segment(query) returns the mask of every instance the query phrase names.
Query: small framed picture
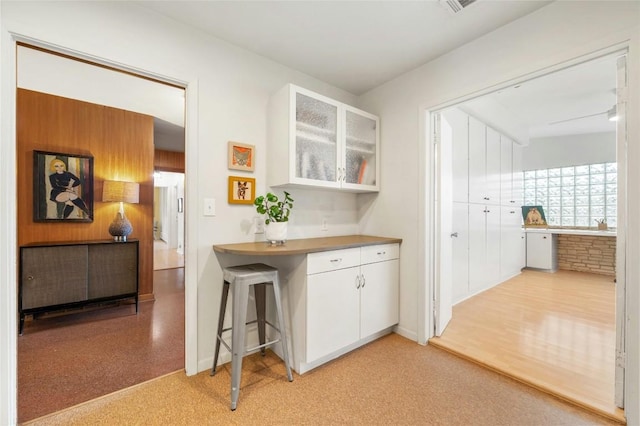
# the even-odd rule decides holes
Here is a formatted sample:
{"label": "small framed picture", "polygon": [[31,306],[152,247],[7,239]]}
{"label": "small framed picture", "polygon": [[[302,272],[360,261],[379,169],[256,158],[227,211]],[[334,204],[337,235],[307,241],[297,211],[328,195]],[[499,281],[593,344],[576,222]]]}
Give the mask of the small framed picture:
{"label": "small framed picture", "polygon": [[544,212],[543,207],[538,205],[539,206],[522,206],[522,213],[524,225],[525,228],[547,228],[548,226]]}
{"label": "small framed picture", "polygon": [[228,187],[228,204],[253,204],[255,199],[255,179],[251,178],[236,176],[229,176]]}
{"label": "small framed picture", "polygon": [[228,141],[228,168],[230,169],[246,171],[254,171],[255,163],[255,145],[244,144],[238,142]]}
{"label": "small framed picture", "polygon": [[73,154],[38,151],[34,151],[33,178],[33,222],[93,222],[93,157]]}

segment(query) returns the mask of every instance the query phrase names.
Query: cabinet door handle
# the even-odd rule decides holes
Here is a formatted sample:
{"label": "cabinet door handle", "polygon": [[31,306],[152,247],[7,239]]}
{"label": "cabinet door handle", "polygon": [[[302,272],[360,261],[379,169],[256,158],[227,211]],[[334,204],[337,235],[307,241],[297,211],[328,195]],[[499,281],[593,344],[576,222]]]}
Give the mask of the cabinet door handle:
{"label": "cabinet door handle", "polygon": [[342,261],[342,258],[338,258],[336,259],[331,259],[330,261],[331,263],[340,262]]}
{"label": "cabinet door handle", "polygon": [[342,172],[341,168],[338,168],[337,171],[338,172],[338,176],[337,180],[339,183],[342,179]]}
{"label": "cabinet door handle", "polygon": [[381,251],[383,252],[377,252],[377,255],[386,255],[386,251]]}
{"label": "cabinet door handle", "polygon": [[453,237],[457,238],[458,236],[458,232],[454,232],[450,234],[450,237],[454,238]]}
{"label": "cabinet door handle", "polygon": [[343,178],[342,176],[343,181],[347,182],[346,181],[346,168],[343,168],[342,171]]}
{"label": "cabinet door handle", "polygon": [[361,285],[360,277],[358,274],[356,277],[356,289],[360,289]]}
{"label": "cabinet door handle", "polygon": [[363,274],[361,276],[362,281],[361,279],[361,288],[364,288],[366,283],[366,280]]}
{"label": "cabinet door handle", "polygon": [[34,278],[34,276],[33,275],[29,275],[28,277],[27,275],[27,280],[33,280]]}
{"label": "cabinet door handle", "polygon": [[547,239],[547,236],[543,236],[543,239]]}
{"label": "cabinet door handle", "polygon": [[510,211],[511,214],[515,214],[515,211]]}
{"label": "cabinet door handle", "polygon": [[490,198],[488,197],[483,197],[484,200],[490,200]]}

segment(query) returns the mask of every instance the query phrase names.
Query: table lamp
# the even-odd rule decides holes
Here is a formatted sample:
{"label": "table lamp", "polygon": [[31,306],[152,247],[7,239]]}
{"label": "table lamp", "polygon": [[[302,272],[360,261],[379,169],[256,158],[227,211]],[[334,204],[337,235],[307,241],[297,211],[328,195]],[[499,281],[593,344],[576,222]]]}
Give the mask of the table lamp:
{"label": "table lamp", "polygon": [[119,202],[120,206],[119,210],[109,228],[109,233],[114,237],[114,241],[125,242],[128,235],[132,232],[133,228],[131,224],[124,214],[124,203],[139,203],[139,184],[134,182],[114,181],[104,181],[102,202]]}

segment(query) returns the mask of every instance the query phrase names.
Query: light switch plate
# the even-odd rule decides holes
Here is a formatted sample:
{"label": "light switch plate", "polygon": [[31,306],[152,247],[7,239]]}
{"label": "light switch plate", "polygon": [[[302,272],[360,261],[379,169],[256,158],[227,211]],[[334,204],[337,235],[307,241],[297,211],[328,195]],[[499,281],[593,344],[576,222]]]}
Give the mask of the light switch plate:
{"label": "light switch plate", "polygon": [[215,199],[213,198],[205,198],[204,201],[204,210],[203,212],[204,216],[215,216]]}

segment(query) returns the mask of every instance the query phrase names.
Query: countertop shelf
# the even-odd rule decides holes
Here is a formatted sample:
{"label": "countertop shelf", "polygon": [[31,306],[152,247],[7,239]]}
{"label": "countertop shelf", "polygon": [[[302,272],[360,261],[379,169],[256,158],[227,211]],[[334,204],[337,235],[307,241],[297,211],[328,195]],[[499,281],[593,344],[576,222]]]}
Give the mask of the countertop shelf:
{"label": "countertop shelf", "polygon": [[383,244],[401,243],[403,239],[363,235],[349,235],[344,236],[298,239],[289,240],[283,245],[272,245],[266,242],[256,242],[214,245],[213,250],[218,253],[241,255],[277,256],[303,254],[366,246],[372,245]]}
{"label": "countertop shelf", "polygon": [[605,231],[594,229],[578,229],[556,228],[524,228],[524,231],[528,233],[543,233],[575,235],[592,236],[601,236],[616,237],[616,231],[610,230]]}

